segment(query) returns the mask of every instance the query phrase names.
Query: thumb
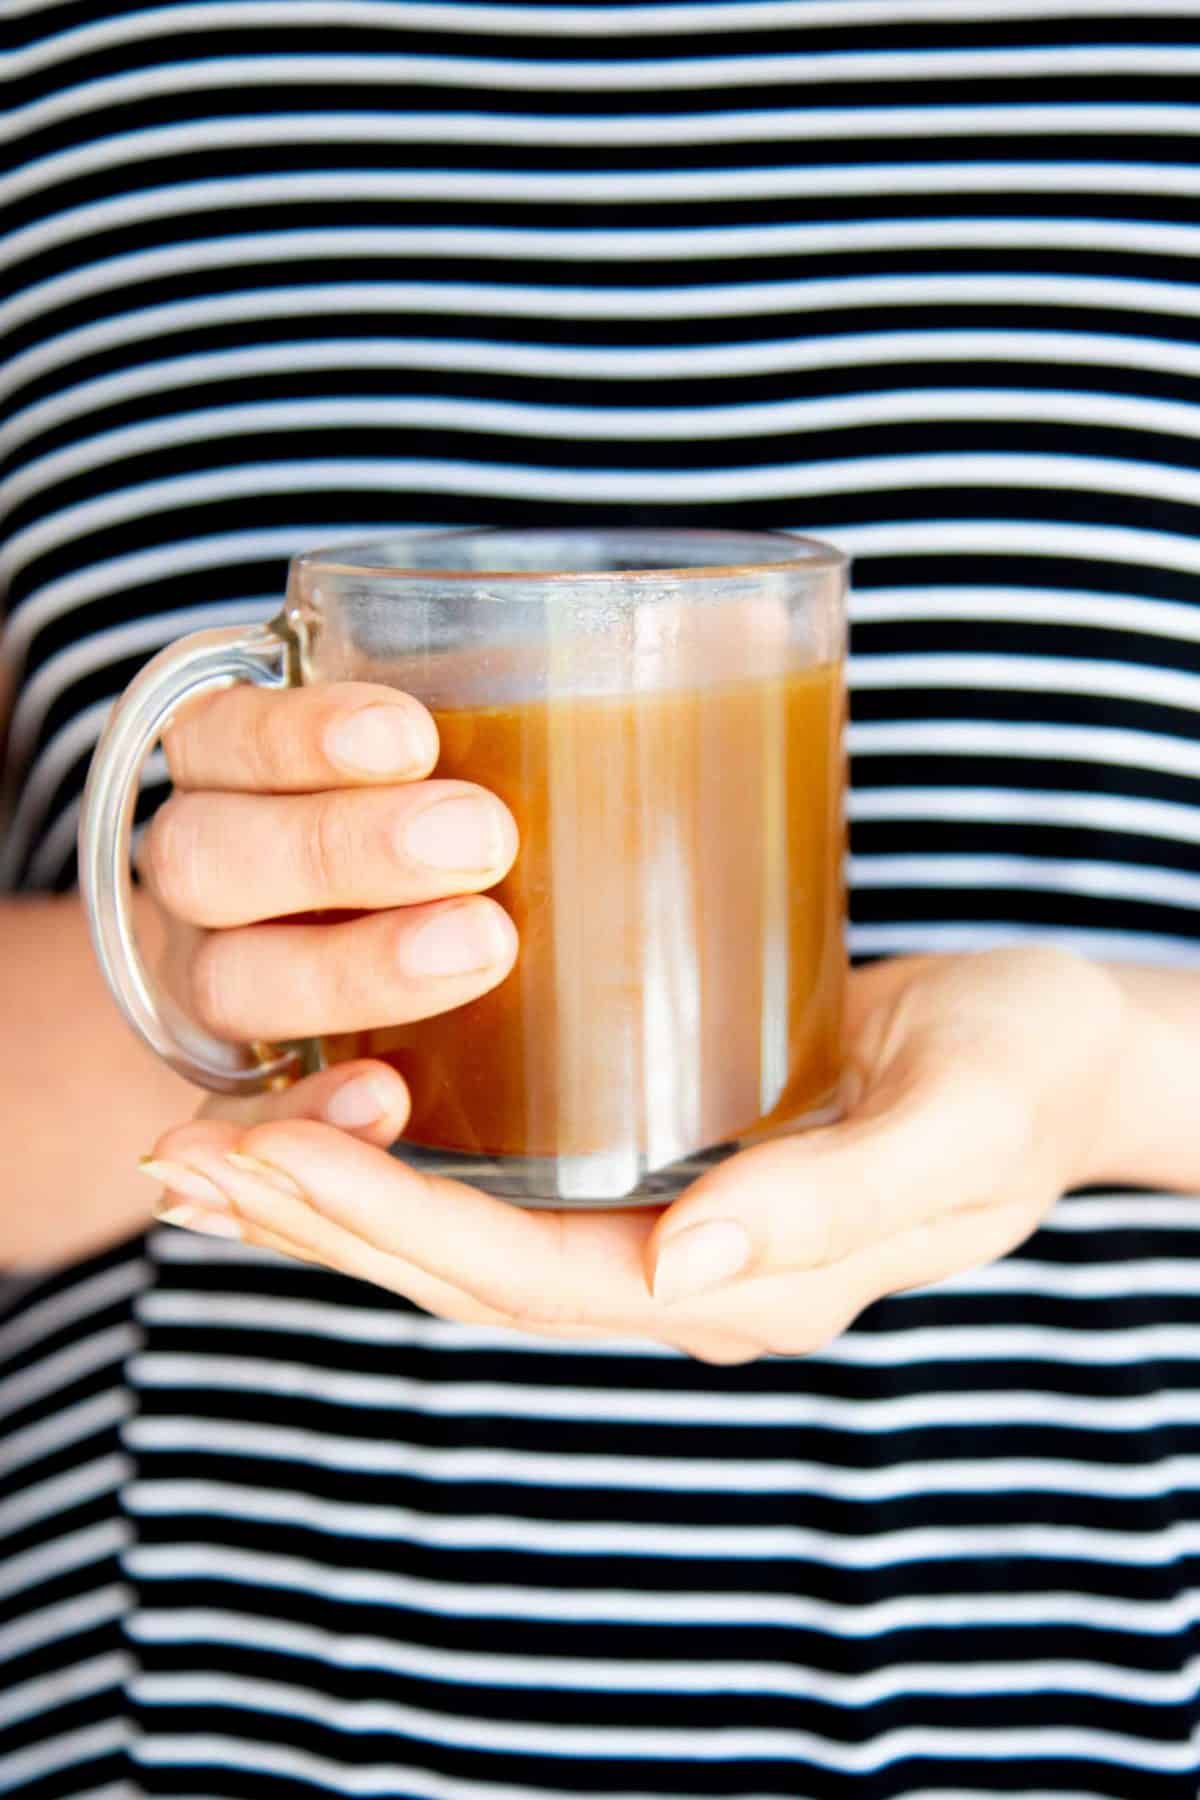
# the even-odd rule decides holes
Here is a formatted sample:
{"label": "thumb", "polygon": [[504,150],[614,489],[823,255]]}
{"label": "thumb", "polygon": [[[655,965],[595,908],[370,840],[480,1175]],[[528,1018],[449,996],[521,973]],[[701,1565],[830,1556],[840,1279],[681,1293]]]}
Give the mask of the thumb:
{"label": "thumb", "polygon": [[997,1124],[971,1083],[933,1083],[876,1115],[769,1142],[739,1154],[709,1172],[661,1217],[646,1247],[647,1277],[655,1299],[665,1304],[703,1293],[729,1281],[755,1279],[828,1266],[931,1221],[941,1213],[979,1204],[980,1168],[994,1171],[998,1157],[993,1152]]}
{"label": "thumb", "polygon": [[267,1122],[302,1119],[331,1124],[364,1142],[387,1148],[401,1133],[409,1114],[409,1095],[403,1079],[385,1063],[361,1060],[333,1066],[282,1088],[244,1097],[209,1096],[198,1115],[199,1120],[227,1120],[243,1128]]}

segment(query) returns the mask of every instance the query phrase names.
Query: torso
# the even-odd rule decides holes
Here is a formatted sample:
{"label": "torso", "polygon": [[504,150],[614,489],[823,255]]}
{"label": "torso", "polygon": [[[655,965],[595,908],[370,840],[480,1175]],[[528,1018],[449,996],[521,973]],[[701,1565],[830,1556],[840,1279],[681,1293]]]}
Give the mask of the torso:
{"label": "torso", "polygon": [[[405,4],[403,0],[221,1],[153,10],[35,5],[22,16],[12,240],[6,670],[15,687],[8,885],[69,886],[80,783],[107,704],[151,652],[191,627],[270,613],[289,553],[364,529],[593,518],[785,527],[832,538],[854,554],[852,947],[859,957],[1050,938],[1100,956],[1194,964],[1200,951],[1200,275],[1200,3],[808,0],[594,7]],[[352,1282],[167,1232],[15,1291],[0,1343],[11,1377],[11,1580],[19,1588],[8,1791],[111,1796],[382,1795],[444,1800],[558,1797],[1112,1795],[1194,1800],[1200,1769],[1194,1554],[1200,1539],[1200,1208],[1192,1196],[1074,1195],[1019,1254],[931,1291],[884,1302],[820,1356],[723,1372],[634,1346],[569,1351],[437,1321]]]}

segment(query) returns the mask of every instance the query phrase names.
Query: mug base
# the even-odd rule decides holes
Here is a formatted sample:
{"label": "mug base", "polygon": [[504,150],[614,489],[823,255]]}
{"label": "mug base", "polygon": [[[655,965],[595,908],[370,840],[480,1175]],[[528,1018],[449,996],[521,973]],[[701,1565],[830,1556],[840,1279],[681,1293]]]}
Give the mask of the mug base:
{"label": "mug base", "polygon": [[667,1206],[708,1171],[739,1151],[764,1141],[837,1122],[846,1109],[837,1096],[771,1132],[713,1147],[660,1168],[647,1169],[645,1157],[635,1152],[598,1153],[571,1157],[487,1157],[472,1153],[428,1148],[400,1139],[390,1153],[423,1175],[458,1181],[527,1209],[602,1210]]}

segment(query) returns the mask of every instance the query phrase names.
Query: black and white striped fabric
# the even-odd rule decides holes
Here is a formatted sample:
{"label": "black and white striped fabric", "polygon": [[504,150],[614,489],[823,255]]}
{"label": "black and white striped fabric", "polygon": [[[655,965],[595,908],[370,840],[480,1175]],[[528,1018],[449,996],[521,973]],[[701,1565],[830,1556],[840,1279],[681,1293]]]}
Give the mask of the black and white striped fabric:
{"label": "black and white striped fabric", "polygon": [[[853,949],[864,956],[1048,938],[1102,957],[1197,965],[1200,939],[1200,0],[703,0],[567,5],[476,0],[9,0],[15,160],[7,180],[5,678],[13,692],[4,882],[15,889],[68,887],[84,768],[111,699],[154,650],[193,626],[268,615],[289,553],[344,534],[454,523],[587,520],[769,525],[829,536],[854,553]],[[889,1800],[1194,1799],[1200,1787],[1200,1198],[1108,1193],[1069,1197],[1026,1248],[995,1267],[881,1305],[820,1356],[721,1372],[632,1344],[574,1350],[439,1322],[349,1281],[170,1232],[13,1289],[0,1336],[6,1414],[6,1722],[0,1792],[107,1800],[386,1796],[393,1800]]]}

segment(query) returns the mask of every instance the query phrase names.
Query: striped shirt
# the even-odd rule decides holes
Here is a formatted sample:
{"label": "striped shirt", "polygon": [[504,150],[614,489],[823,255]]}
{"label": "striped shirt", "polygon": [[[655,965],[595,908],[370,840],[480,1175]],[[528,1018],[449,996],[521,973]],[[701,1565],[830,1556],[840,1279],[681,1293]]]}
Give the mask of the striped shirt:
{"label": "striped shirt", "polygon": [[[80,784],[109,703],[149,655],[190,628],[270,615],[289,553],[333,537],[444,524],[618,522],[776,526],[830,538],[853,553],[852,947],[859,957],[1049,939],[1104,958],[1200,964],[1200,0],[702,0],[560,5],[547,0],[7,0],[13,165],[6,181],[4,683],[12,693],[2,881],[15,890],[71,886]],[[1195,1197],[1109,1192],[1069,1196],[1027,1246],[995,1266],[880,1304],[819,1355],[718,1370],[633,1342],[575,1348],[440,1321],[353,1281],[167,1230],[10,1290],[1,1329],[7,1681],[0,1792],[108,1800],[387,1796],[394,1800],[926,1800],[992,1796],[1196,1800],[1200,1761],[1200,1205]],[[162,798],[162,761],[150,763],[142,815]]]}

